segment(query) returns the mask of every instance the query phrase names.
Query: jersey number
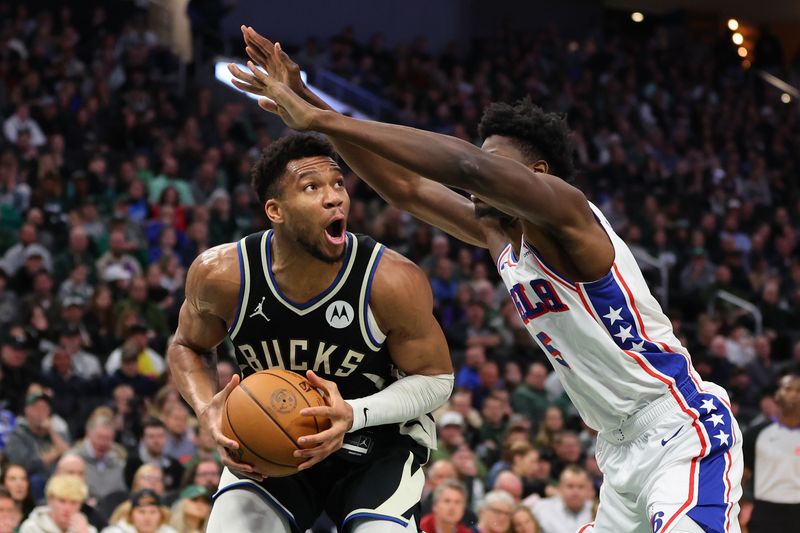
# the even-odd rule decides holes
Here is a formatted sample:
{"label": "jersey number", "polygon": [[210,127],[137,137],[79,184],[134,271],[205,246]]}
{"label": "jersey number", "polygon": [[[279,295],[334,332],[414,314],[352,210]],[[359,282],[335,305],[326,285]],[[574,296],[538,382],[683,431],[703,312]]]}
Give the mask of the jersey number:
{"label": "jersey number", "polygon": [[537,338],[542,344],[551,356],[560,364],[567,368],[571,368],[570,366],[563,357],[560,351],[555,348],[552,344],[552,339],[545,332],[541,332],[537,334]]}

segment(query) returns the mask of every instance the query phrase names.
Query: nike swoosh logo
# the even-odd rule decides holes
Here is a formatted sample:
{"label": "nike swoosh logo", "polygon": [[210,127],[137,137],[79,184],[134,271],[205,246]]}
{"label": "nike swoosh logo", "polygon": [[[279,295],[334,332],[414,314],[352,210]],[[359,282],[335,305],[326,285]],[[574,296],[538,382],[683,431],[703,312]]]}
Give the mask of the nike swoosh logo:
{"label": "nike swoosh logo", "polygon": [[679,434],[683,428],[683,426],[681,426],[672,436],[667,439],[662,439],[661,441],[661,445],[664,446],[671,440]]}
{"label": "nike swoosh logo", "polygon": [[364,407],[366,408],[363,408],[363,411],[365,426],[367,422],[367,416],[368,408]]}

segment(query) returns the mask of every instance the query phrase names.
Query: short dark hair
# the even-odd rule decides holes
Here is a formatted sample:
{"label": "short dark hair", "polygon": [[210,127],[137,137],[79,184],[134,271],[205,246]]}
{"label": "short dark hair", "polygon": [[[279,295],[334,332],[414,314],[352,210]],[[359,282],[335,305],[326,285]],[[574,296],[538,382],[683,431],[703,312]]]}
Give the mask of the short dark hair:
{"label": "short dark hair", "polygon": [[479,127],[479,134],[485,139],[493,135],[508,137],[527,159],[525,163],[531,163],[539,159],[544,159],[550,167],[550,173],[566,181],[572,181],[575,171],[573,158],[574,146],[565,116],[557,113],[546,112],[532,102],[529,96],[512,104],[496,102],[491,104],[485,109]]}
{"label": "short dark hair", "polygon": [[251,184],[259,199],[263,203],[279,195],[280,191],[280,179],[284,174],[287,165],[290,161],[308,157],[325,156],[336,160],[336,153],[332,145],[320,135],[304,133],[305,134],[290,134],[270,144],[263,152],[260,159],[254,165],[251,172]]}
{"label": "short dark hair", "polygon": [[159,419],[155,417],[149,416],[143,421],[142,428],[143,432],[148,428],[166,428],[164,422]]}

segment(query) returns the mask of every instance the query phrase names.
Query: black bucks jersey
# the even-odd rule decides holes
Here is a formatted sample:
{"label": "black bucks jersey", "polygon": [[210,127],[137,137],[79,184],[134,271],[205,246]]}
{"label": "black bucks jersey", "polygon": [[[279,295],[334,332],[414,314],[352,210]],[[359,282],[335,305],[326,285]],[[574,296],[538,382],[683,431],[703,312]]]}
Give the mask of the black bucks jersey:
{"label": "black bucks jersey", "polygon": [[[320,294],[306,302],[294,302],[282,293],[272,274],[271,230],[246,236],[238,244],[241,284],[237,314],[228,333],[235,347],[238,364],[244,376],[266,369],[279,368],[305,374],[306,370],[312,370],[320,376],[336,383],[343,399],[354,399],[372,395],[402,376],[393,365],[387,349],[384,345],[385,335],[380,331],[369,305],[372,281],[385,247],[367,236],[347,233],[346,248],[341,268],[331,285]],[[428,448],[435,448],[435,427],[430,415],[398,425],[370,427],[346,436],[342,452],[355,458],[366,456],[375,442],[405,436]]]}

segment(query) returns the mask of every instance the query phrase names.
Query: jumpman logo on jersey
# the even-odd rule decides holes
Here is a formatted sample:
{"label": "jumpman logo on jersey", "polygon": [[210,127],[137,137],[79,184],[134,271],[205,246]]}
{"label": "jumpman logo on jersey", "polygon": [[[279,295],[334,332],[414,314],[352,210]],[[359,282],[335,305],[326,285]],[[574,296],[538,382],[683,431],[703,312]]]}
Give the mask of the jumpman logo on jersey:
{"label": "jumpman logo on jersey", "polygon": [[253,318],[255,316],[259,315],[263,317],[268,323],[271,320],[264,314],[263,310],[263,306],[265,299],[263,296],[260,302],[256,307],[254,311],[250,316],[249,314],[249,318]]}

